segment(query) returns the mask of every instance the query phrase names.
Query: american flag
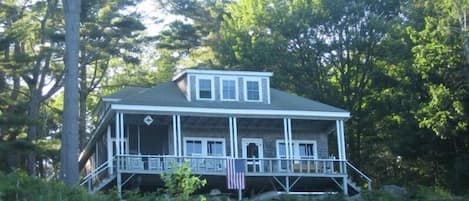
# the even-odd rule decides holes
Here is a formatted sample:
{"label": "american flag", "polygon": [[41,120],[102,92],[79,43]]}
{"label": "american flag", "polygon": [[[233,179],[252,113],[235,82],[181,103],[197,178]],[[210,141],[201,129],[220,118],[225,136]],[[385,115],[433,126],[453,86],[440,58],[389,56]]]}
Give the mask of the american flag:
{"label": "american flag", "polygon": [[227,162],[227,188],[230,189],[241,189],[241,190],[245,189],[245,160],[243,159],[228,159]]}

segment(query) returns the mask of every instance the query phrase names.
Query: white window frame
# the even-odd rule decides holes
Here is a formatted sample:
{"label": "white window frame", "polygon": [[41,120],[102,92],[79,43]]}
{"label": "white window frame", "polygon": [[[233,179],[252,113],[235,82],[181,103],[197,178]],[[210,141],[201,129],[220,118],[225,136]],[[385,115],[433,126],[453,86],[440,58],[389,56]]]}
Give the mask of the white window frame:
{"label": "white window frame", "polygon": [[[220,89],[220,99],[223,101],[238,101],[239,99],[238,81],[239,80],[235,77],[220,77],[220,85],[219,83]],[[223,91],[224,88],[223,81],[234,81],[235,89],[235,98],[233,99],[229,99],[224,97],[223,94],[224,94]]]}
{"label": "white window frame", "polygon": [[[215,88],[214,83],[214,77],[212,76],[205,76],[197,75],[196,78],[196,96],[197,100],[215,100],[215,96],[214,89]],[[200,95],[199,81],[201,80],[210,80],[211,84],[211,98],[201,98]]]}
{"label": "white window frame", "polygon": [[[249,102],[262,102],[263,100],[262,80],[263,79],[259,78],[245,77],[244,80],[244,101]],[[258,82],[259,90],[259,100],[249,100],[248,97],[247,82],[250,82],[248,81],[253,81]]]}
{"label": "white window frame", "polygon": [[187,141],[201,141],[202,151],[201,156],[204,157],[219,157],[221,156],[208,156],[207,150],[208,148],[208,143],[209,141],[222,142],[222,152],[223,152],[221,157],[222,157],[226,156],[226,148],[225,139],[223,138],[213,138],[195,137],[184,137],[184,155],[187,156],[188,156],[187,151]]}
{"label": "white window frame", "polygon": [[[313,159],[318,159],[318,153],[317,149],[318,149],[316,140],[292,140],[293,150],[293,159],[301,159],[300,152],[300,144],[314,144],[313,157]],[[285,140],[278,139],[277,141],[276,139],[276,154],[278,159],[280,159],[279,148],[280,143],[285,143]]]}

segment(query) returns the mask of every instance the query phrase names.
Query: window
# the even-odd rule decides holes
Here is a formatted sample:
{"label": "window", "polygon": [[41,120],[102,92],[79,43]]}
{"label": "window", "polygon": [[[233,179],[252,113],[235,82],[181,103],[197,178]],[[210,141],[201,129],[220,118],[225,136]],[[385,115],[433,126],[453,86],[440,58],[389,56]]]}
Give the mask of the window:
{"label": "window", "polygon": [[[317,154],[316,141],[300,140],[293,140],[292,142],[293,154],[293,158],[312,159],[317,158]],[[286,151],[285,144],[283,140],[277,140],[277,157],[280,158],[286,158]]]}
{"label": "window", "polygon": [[298,148],[300,158],[314,158],[315,154],[314,145],[316,144],[310,143],[299,143]]}
{"label": "window", "polygon": [[258,79],[247,79],[245,82],[245,100],[247,101],[260,102],[261,100],[261,95],[260,80]]}
{"label": "window", "polygon": [[220,138],[204,138],[188,137],[186,138],[185,139],[185,155],[188,156],[225,156],[225,143],[224,139]]}
{"label": "window", "polygon": [[223,142],[219,141],[207,141],[207,155],[210,156],[222,156],[224,155],[223,146]]}
{"label": "window", "polygon": [[202,155],[202,141],[198,140],[187,140],[186,143],[186,155],[191,156],[198,156]]}
{"label": "window", "polygon": [[211,78],[198,78],[196,88],[197,86],[197,99],[200,100],[212,100],[214,99],[213,88],[213,79]]}
{"label": "window", "polygon": [[222,77],[221,82],[221,99],[224,100],[236,100],[238,99],[237,94],[237,84],[236,79],[223,79]]}

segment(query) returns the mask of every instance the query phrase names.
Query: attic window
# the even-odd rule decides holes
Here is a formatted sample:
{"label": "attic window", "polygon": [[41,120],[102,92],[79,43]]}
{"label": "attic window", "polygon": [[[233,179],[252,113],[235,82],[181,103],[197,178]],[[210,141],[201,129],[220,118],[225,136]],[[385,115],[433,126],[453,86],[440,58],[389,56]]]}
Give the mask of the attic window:
{"label": "attic window", "polygon": [[222,78],[221,81],[221,99],[225,101],[234,101],[238,99],[237,90],[237,83],[235,78]]}
{"label": "attic window", "polygon": [[261,95],[260,80],[256,79],[252,79],[254,80],[246,80],[245,83],[245,97],[246,101],[250,101],[257,102],[261,101]]}
{"label": "attic window", "polygon": [[200,78],[198,79],[197,80],[197,99],[202,100],[212,100],[214,99],[213,90],[213,79],[209,78]]}

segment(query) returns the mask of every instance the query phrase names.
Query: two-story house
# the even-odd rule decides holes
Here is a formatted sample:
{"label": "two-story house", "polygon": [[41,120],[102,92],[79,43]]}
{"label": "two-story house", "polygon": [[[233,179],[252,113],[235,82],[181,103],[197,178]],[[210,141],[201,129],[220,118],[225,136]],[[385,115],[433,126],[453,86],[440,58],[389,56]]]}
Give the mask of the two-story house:
{"label": "two-story house", "polygon": [[350,117],[350,113],[342,109],[290,94],[270,87],[270,79],[273,74],[269,72],[232,71],[187,69],[174,77],[172,81],[149,88],[127,87],[116,93],[102,97],[98,110],[99,122],[90,141],[80,155],[79,161],[83,176],[82,185],[86,185],[90,191],[95,191],[115,185],[120,193],[124,189],[137,187],[150,190],[163,185],[160,177],[161,173],[170,169],[172,164],[186,162],[190,164],[193,173],[199,175],[207,180],[207,189],[216,188],[226,192],[227,159],[245,159],[246,190],[253,192],[272,191],[280,191],[290,193],[320,193],[341,191],[345,194],[359,191],[358,186],[349,179],[355,174],[364,179],[369,188],[371,180],[350,164],[346,158],[344,131],[344,122]]}

